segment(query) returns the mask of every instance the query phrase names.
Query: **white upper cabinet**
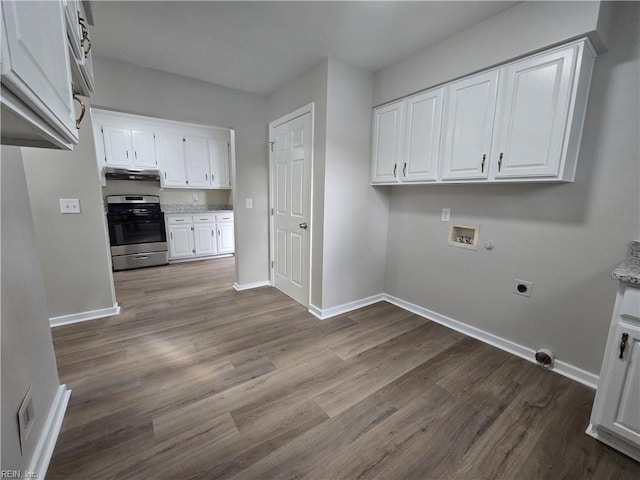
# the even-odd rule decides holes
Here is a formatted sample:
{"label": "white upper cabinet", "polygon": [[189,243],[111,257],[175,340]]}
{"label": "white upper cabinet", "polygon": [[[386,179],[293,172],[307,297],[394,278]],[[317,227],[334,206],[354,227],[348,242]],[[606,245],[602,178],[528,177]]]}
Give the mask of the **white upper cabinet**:
{"label": "white upper cabinet", "polygon": [[93,71],[92,55],[91,50],[92,46],[87,18],[82,0],[64,0],[65,9],[65,16],[69,43],[71,71],[75,92],[84,96],[90,96],[95,90],[95,85]]}
{"label": "white upper cabinet", "polygon": [[70,149],[79,141],[72,92],[72,83],[64,7],[60,2],[3,1],[1,5],[2,55],[1,72],[2,144]]}
{"label": "white upper cabinet", "polygon": [[496,104],[496,95],[498,80],[498,71],[494,70],[453,83],[446,90],[447,102],[445,125],[445,136],[443,152],[443,161],[442,180],[465,180],[486,179],[488,175],[488,161],[490,154],[493,126]]}
{"label": "white upper cabinet", "polygon": [[372,157],[372,184],[416,183],[435,183],[572,182],[574,178],[595,53],[588,39],[583,39],[452,82],[440,87],[374,109]]}
{"label": "white upper cabinet", "polygon": [[133,162],[134,166],[142,168],[156,168],[158,163],[156,158],[155,145],[155,135],[152,131],[138,130],[135,129],[131,131],[132,146],[133,150]]}
{"label": "white upper cabinet", "polygon": [[[102,121],[100,127],[104,144],[105,165],[111,167],[125,168],[134,170],[138,169],[157,168],[157,162],[155,150],[154,132],[148,130],[144,130],[145,126],[139,126],[135,128],[123,127],[121,122],[114,122],[114,120]],[[100,115],[95,116],[97,121],[101,120]]]}
{"label": "white upper cabinet", "polygon": [[223,134],[216,138],[212,138],[208,139],[209,157],[210,161],[211,187],[218,189],[231,189],[230,155],[230,139],[228,134]]}
{"label": "white upper cabinet", "polygon": [[131,131],[125,128],[120,128],[107,125],[102,125],[102,129],[105,151],[105,161],[107,166],[120,167],[128,167],[132,165],[132,160]]}
{"label": "white upper cabinet", "polygon": [[375,109],[373,117],[372,172],[372,183],[396,183],[399,181],[398,170],[398,163],[400,162],[403,131],[404,116],[406,101],[402,100]]}
{"label": "white upper cabinet", "polygon": [[566,126],[569,113],[578,45],[521,61],[504,68],[501,80],[502,85],[494,136],[494,155],[497,155],[497,169],[492,171],[494,179],[521,177],[557,177],[562,160]]}
{"label": "white upper cabinet", "polygon": [[210,188],[210,177],[209,152],[209,147],[207,138],[195,136],[187,136],[185,145],[186,149],[187,179],[190,187]]}
{"label": "white upper cabinet", "polygon": [[158,159],[158,163],[161,169],[161,187],[188,187],[184,144],[186,140],[182,135],[165,133],[159,133],[156,137],[156,151]]}
{"label": "white upper cabinet", "polygon": [[406,108],[406,120],[402,174],[401,178],[403,182],[428,182],[437,180],[441,138],[444,89],[438,88],[408,98]]}

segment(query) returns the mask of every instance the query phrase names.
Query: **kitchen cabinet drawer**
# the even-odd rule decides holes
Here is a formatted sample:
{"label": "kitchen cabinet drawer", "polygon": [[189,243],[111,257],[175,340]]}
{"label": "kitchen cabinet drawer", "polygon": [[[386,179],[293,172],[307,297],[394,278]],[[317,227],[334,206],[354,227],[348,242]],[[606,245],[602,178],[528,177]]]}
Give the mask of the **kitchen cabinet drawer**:
{"label": "kitchen cabinet drawer", "polygon": [[228,212],[230,213],[219,213],[215,215],[215,221],[218,223],[234,222],[234,216],[233,212]]}
{"label": "kitchen cabinet drawer", "polygon": [[193,215],[193,223],[199,224],[200,223],[214,223],[216,220],[216,215],[214,214],[207,213],[203,214]]}
{"label": "kitchen cabinet drawer", "polygon": [[621,316],[631,318],[640,319],[640,288],[630,288],[625,289],[620,312]]}
{"label": "kitchen cabinet drawer", "polygon": [[191,224],[192,222],[192,216],[190,215],[170,215],[168,216],[167,217],[167,223],[171,225],[176,224]]}

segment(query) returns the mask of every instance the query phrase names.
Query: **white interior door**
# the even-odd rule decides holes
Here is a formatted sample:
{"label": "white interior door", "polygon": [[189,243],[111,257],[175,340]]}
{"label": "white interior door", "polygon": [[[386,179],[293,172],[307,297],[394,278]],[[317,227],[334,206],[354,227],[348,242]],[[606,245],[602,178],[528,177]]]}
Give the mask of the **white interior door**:
{"label": "white interior door", "polygon": [[271,138],[274,146],[271,158],[271,175],[273,219],[272,258],[272,281],[274,286],[304,306],[309,306],[310,241],[311,189],[311,154],[312,148],[311,113],[306,113],[285,123],[273,127]]}

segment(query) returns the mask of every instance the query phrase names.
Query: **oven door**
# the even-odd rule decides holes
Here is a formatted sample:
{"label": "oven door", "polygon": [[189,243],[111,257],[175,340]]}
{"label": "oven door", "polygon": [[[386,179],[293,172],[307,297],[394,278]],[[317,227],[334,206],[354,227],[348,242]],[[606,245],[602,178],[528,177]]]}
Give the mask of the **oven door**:
{"label": "oven door", "polygon": [[128,212],[108,213],[107,216],[112,255],[121,255],[146,252],[166,251],[167,247],[166,242],[166,233],[163,213],[159,212]]}

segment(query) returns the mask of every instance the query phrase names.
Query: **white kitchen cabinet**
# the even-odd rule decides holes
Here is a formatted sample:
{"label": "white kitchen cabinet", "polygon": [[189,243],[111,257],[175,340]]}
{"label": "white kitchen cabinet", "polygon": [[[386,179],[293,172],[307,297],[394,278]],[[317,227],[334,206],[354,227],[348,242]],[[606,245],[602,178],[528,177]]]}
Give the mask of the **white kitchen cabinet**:
{"label": "white kitchen cabinet", "polygon": [[172,224],[168,225],[169,249],[169,258],[172,259],[186,258],[194,256],[195,252],[194,243],[193,226],[190,222],[189,224]]}
{"label": "white kitchen cabinet", "polygon": [[135,169],[138,168],[155,168],[157,164],[154,141],[154,133],[149,131],[139,130],[114,126],[108,123],[104,123],[101,128],[104,143],[105,159],[105,166]]}
{"label": "white kitchen cabinet", "polygon": [[200,136],[186,136],[185,141],[187,173],[187,182],[190,188],[209,188],[211,184],[210,171],[210,163],[208,139]]}
{"label": "white kitchen cabinet", "polygon": [[403,155],[402,182],[429,182],[437,180],[441,138],[444,92],[444,88],[438,88],[408,98],[406,108],[406,125],[404,129]]}
{"label": "white kitchen cabinet", "polygon": [[[574,179],[595,53],[588,39],[582,39],[479,73],[374,109],[372,157],[372,184],[428,183],[570,182]],[[438,124],[439,100],[443,113],[442,125]],[[444,98],[436,96],[444,88]]]}
{"label": "white kitchen cabinet", "polygon": [[640,287],[635,287],[621,283],[618,291],[597,390],[589,428],[586,433],[640,461]]}
{"label": "white kitchen cabinet", "polygon": [[573,46],[513,63],[501,71],[501,90],[495,127],[492,166],[492,176],[496,179],[554,177],[559,177],[565,143],[566,131],[571,128],[569,116],[573,90],[576,65],[579,59],[579,45]]}
{"label": "white kitchen cabinet", "polygon": [[181,134],[159,133],[156,136],[156,152],[159,166],[161,170],[161,187],[178,187],[185,188],[188,186],[184,143],[186,141]]}
{"label": "white kitchen cabinet", "polygon": [[2,56],[1,71],[2,143],[12,145],[72,149],[79,139],[74,108],[70,62],[64,7],[61,2],[1,1]]}
{"label": "white kitchen cabinet", "polygon": [[230,151],[231,145],[228,133],[223,133],[214,138],[209,138],[208,142],[210,165],[210,187],[217,189],[231,189]]}
{"label": "white kitchen cabinet", "polygon": [[472,180],[488,178],[488,162],[491,157],[491,147],[493,126],[495,114],[498,79],[498,70],[493,70],[488,72],[476,75],[450,84],[446,90],[447,101],[445,125],[445,134],[443,150],[443,161],[442,180]]}
{"label": "white kitchen cabinet", "polygon": [[169,260],[176,260],[195,259],[220,255],[232,254],[235,250],[234,235],[233,212],[204,212],[197,214],[166,214],[166,220],[169,243]]}
{"label": "white kitchen cabinet", "polygon": [[398,165],[401,160],[401,153],[405,110],[406,106],[406,101],[402,100],[375,109],[373,116],[372,155],[372,183],[399,183],[398,169]]}
{"label": "white kitchen cabinet", "polygon": [[64,0],[65,9],[65,16],[67,28],[67,34],[69,42],[71,72],[75,91],[81,95],[86,96],[91,96],[95,91],[95,84],[93,70],[92,51],[91,53],[92,44],[89,32],[89,27],[85,11],[83,2],[79,0]]}

